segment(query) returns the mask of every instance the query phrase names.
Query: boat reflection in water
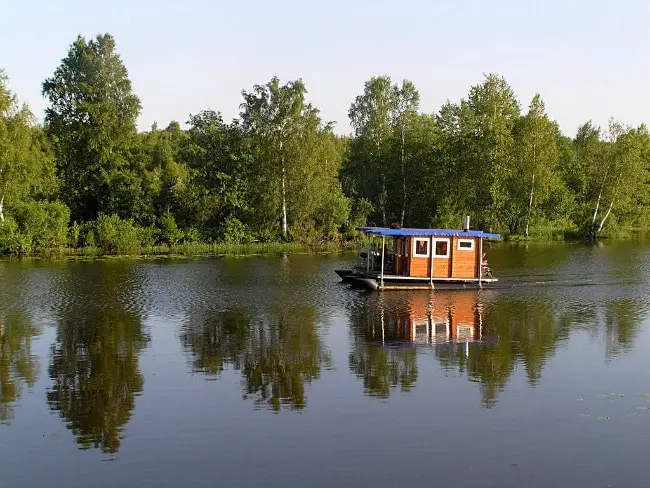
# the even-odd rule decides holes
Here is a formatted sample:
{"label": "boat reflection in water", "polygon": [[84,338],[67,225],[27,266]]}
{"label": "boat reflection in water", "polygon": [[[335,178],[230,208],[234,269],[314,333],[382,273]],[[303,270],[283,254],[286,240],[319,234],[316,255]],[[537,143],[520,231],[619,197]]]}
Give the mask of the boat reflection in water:
{"label": "boat reflection in water", "polygon": [[489,334],[484,325],[484,310],[481,291],[469,290],[427,292],[397,292],[369,298],[362,315],[356,318],[357,329],[369,343],[380,343],[385,346],[399,346],[406,347],[422,345],[436,346],[457,344],[468,345],[472,343],[496,340],[496,336]]}
{"label": "boat reflection in water", "polygon": [[459,365],[474,355],[470,350],[485,342],[494,342],[498,338],[487,330],[483,321],[484,313],[484,298],[487,292],[483,290],[448,290],[444,291],[392,291],[388,293],[368,294],[350,310],[350,319],[354,333],[349,359],[350,370],[363,381],[365,394],[386,399],[394,388],[399,388],[403,393],[412,390],[416,385],[419,373],[417,356],[419,347],[432,350],[437,358],[454,357]]}

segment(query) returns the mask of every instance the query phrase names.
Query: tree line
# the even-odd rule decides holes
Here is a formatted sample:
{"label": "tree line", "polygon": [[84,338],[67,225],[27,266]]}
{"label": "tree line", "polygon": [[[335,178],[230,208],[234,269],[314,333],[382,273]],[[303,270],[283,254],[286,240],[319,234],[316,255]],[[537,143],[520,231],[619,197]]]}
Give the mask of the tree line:
{"label": "tree line", "polygon": [[277,78],[243,91],[239,117],[227,123],[219,112],[209,109],[190,115],[184,130],[178,122],[138,132],[135,124],[142,108],[110,33],[88,39],[78,36],[51,77],[42,82],[42,95],[49,101],[42,125],[9,89],[7,74],[0,74],[0,252],[27,253],[39,248],[96,246],[111,251],[147,246],[199,242],[231,243],[289,241],[308,243],[343,240],[351,236],[355,226],[365,224],[422,227],[458,227],[464,215],[472,215],[473,226],[509,235],[564,236],[568,233],[594,239],[607,230],[648,227],[650,135],[646,126],[628,127],[612,119],[605,129],[586,121],[572,138],[562,134],[557,123],[549,117],[538,93],[524,109],[504,77],[488,73],[460,102],[447,102],[434,114],[421,112],[419,92],[411,81],[395,83],[387,76],[371,77],[348,109],[353,134],[341,137],[308,100],[306,86],[300,79],[283,83]]}

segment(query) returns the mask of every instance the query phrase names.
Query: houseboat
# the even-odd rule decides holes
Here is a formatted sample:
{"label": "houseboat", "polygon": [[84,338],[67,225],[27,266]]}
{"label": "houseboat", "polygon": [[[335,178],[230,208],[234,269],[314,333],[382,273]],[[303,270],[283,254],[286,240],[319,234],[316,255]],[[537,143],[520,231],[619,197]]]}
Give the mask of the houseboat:
{"label": "houseboat", "polygon": [[469,217],[465,217],[464,229],[423,229],[391,227],[357,227],[368,239],[368,248],[359,253],[355,265],[350,269],[335,270],[344,282],[374,290],[409,289],[481,288],[497,281],[484,258],[483,239],[499,239],[501,235],[475,230],[469,228]]}

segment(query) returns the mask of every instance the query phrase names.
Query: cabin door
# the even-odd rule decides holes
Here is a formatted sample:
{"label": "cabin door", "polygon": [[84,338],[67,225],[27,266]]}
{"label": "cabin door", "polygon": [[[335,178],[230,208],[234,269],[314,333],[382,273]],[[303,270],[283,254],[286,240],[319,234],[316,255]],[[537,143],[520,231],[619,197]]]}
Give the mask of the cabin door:
{"label": "cabin door", "polygon": [[403,237],[396,237],[394,244],[394,262],[393,271],[395,275],[400,276],[408,275],[409,264],[408,261],[409,260],[408,253],[408,240]]}
{"label": "cabin door", "polygon": [[450,248],[451,248],[450,243],[451,239],[447,237],[441,238],[433,238],[432,241],[433,277],[438,278],[449,278],[451,269],[450,264],[451,257]]}

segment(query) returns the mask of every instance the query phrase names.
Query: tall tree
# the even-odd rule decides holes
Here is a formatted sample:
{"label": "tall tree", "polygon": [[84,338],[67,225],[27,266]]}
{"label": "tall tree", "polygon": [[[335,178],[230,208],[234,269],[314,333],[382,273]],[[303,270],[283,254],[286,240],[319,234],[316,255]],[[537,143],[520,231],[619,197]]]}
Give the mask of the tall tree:
{"label": "tall tree", "polygon": [[193,213],[191,219],[203,225],[215,227],[229,217],[241,218],[248,209],[248,174],[252,157],[248,141],[238,123],[225,124],[220,113],[208,109],[190,117],[190,128],[181,150],[181,157],[188,166],[190,173],[190,182],[186,199]]}
{"label": "tall tree", "polygon": [[514,132],[516,147],[515,172],[512,176],[511,183],[511,200],[510,204],[514,211],[511,215],[509,224],[511,232],[517,232],[525,213],[525,236],[528,237],[531,218],[537,201],[543,201],[549,195],[553,182],[557,175],[556,170],[559,158],[557,134],[557,125],[549,120],[546,114],[544,103],[540,95],[536,94],[532,100],[527,114],[519,119],[515,125]]}
{"label": "tall tree", "polygon": [[4,72],[0,70],[0,223],[5,220],[5,208],[23,202],[28,197],[37,197],[45,194],[50,195],[54,188],[54,176],[51,157],[48,146],[35,122],[32,114],[26,105],[20,105],[15,95],[8,90],[7,83],[8,78]]}
{"label": "tall tree", "polygon": [[301,80],[293,81],[281,86],[278,77],[273,77],[271,81],[265,85],[256,85],[251,93],[242,92],[244,99],[241,116],[245,128],[253,138],[259,165],[263,165],[262,172],[265,178],[273,187],[279,181],[281,208],[281,234],[283,239],[288,239],[287,193],[289,165],[295,162],[289,159],[287,143],[297,134],[300,119],[306,111],[314,110],[311,106],[305,103],[306,88]]}
{"label": "tall tree", "polygon": [[440,130],[435,116],[424,114],[417,114],[409,124],[406,140],[406,148],[405,152],[408,156],[408,166],[405,170],[405,177],[408,202],[406,208],[405,222],[410,226],[419,227],[428,227],[434,224],[443,200],[445,196],[450,197],[453,189],[445,182],[449,181],[444,176],[442,141]]}
{"label": "tall tree", "polygon": [[88,41],[80,35],[71,46],[68,53],[52,77],[45,80],[42,86],[43,95],[49,99],[50,105],[46,110],[45,122],[50,135],[54,137],[58,171],[62,181],[62,195],[71,208],[73,219],[88,220],[96,218],[99,213],[113,213],[124,196],[134,192],[130,187],[140,184],[129,165],[127,154],[136,131],[136,120],[141,109],[138,97],[133,94],[127,70],[117,52],[114,38],[109,34],[104,34]]}
{"label": "tall tree", "polygon": [[407,204],[408,200],[407,167],[407,134],[411,130],[417,116],[418,112],[420,97],[413,83],[407,80],[403,80],[401,87],[394,86],[395,110],[392,123],[398,140],[399,154],[399,162],[402,196],[401,200],[400,225],[404,225]]}
{"label": "tall tree", "polygon": [[[383,225],[387,225],[389,216],[387,175],[390,167],[389,162],[389,152],[393,136],[393,129],[391,125],[396,111],[396,95],[399,91],[393,87],[390,77],[386,76],[372,77],[364,86],[364,93],[356,97],[350,108],[348,113],[356,138],[355,143],[352,147],[351,166],[348,170],[352,172],[356,180],[359,196],[363,198],[368,198],[379,211]],[[408,86],[405,99],[415,97]],[[409,103],[403,103],[404,107],[408,107]]]}
{"label": "tall tree", "polygon": [[503,214],[508,199],[507,184],[513,166],[514,144],[513,127],[520,115],[519,103],[512,89],[503,77],[490,73],[482,83],[471,87],[467,100],[461,102],[461,118],[468,138],[466,142],[470,148],[469,156],[472,163],[472,169],[469,175],[474,181],[475,198],[473,211],[482,215],[483,223],[490,229],[496,228],[503,223]]}
{"label": "tall tree", "polygon": [[648,154],[648,144],[650,137],[647,129],[644,125],[636,129],[624,126],[612,119],[609,124],[606,142],[601,148],[600,157],[597,161],[596,180],[598,189],[590,229],[590,237],[594,238],[598,237],[616,204],[624,208],[630,204],[635,194],[640,193],[642,184],[647,180],[646,165]]}
{"label": "tall tree", "polygon": [[165,129],[160,131],[155,124],[149,132],[139,133],[141,157],[143,158],[142,170],[143,176],[143,187],[148,210],[151,214],[148,219],[148,225],[164,214],[177,215],[187,207],[183,199],[189,178],[187,166],[181,160],[180,151],[186,139],[186,133],[181,131],[178,122],[173,122]]}
{"label": "tall tree", "polygon": [[289,228],[292,223],[299,227],[318,210],[317,197],[322,194],[321,189],[327,185],[336,197],[340,197],[340,186],[331,185],[331,178],[322,178],[323,172],[328,174],[337,173],[340,165],[340,154],[329,124],[323,123],[318,110],[305,100],[307,91],[301,79],[281,85],[278,78],[274,77],[267,85],[256,85],[251,93],[243,92],[244,101],[241,106],[242,127],[250,139],[255,160],[249,182],[253,194],[251,198],[256,210],[255,218],[262,228],[267,223],[275,223],[279,214],[281,236],[285,240],[289,238]]}
{"label": "tall tree", "polygon": [[594,239],[600,235],[614,208],[618,207],[621,216],[627,213],[632,214],[639,213],[642,205],[643,186],[647,179],[647,163],[650,152],[650,138],[647,128],[643,125],[636,129],[624,126],[611,118],[606,132],[588,122],[581,127],[576,135],[575,143],[578,162],[576,168],[582,176],[576,179],[579,183],[575,188],[582,191],[577,196],[580,206],[574,218],[587,237]]}

